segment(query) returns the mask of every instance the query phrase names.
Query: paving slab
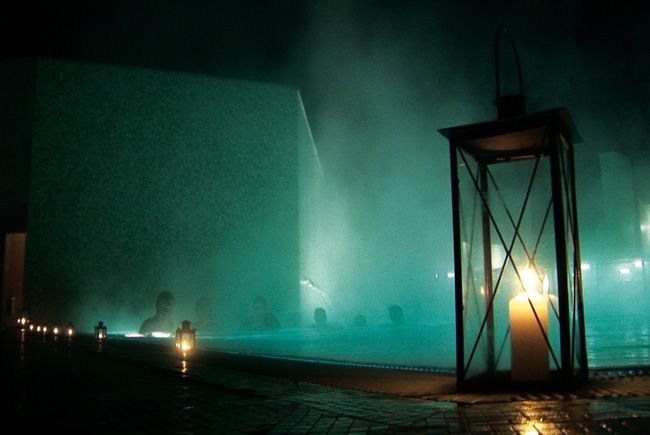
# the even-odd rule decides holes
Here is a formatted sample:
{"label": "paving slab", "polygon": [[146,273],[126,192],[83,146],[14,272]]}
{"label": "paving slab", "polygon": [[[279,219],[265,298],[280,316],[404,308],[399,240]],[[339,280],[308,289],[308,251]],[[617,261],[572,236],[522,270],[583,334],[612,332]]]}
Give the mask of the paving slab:
{"label": "paving slab", "polygon": [[[108,339],[100,346],[89,337],[78,336],[71,340],[21,333],[16,330],[3,330],[2,337],[3,390],[7,403],[3,408],[3,417],[23,428],[26,433],[64,430],[68,433],[160,433],[197,434],[224,433],[303,433],[307,434],[410,433],[650,433],[650,400],[647,370],[624,373],[613,369],[596,373],[580,391],[560,394],[482,394],[473,396],[445,391],[438,394],[411,396],[318,384],[301,380],[296,376],[285,377],[282,368],[276,373],[267,367],[258,373],[248,370],[234,370],[231,364],[215,364],[215,355],[198,355],[183,359],[171,346]],[[392,373],[391,383],[395,385],[396,373]]]}

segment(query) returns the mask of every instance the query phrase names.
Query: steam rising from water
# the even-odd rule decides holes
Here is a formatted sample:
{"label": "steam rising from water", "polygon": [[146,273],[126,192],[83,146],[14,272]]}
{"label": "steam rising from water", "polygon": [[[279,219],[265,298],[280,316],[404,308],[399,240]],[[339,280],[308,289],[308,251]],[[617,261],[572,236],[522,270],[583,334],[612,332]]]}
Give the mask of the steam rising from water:
{"label": "steam rising from water", "polygon": [[[222,166],[201,167],[206,155],[218,162],[240,162],[255,187],[264,186],[265,176],[279,170],[271,164],[251,165],[246,156],[213,151],[214,137],[195,137],[207,120],[226,119],[225,129],[240,122],[230,117],[237,107],[220,113],[213,101],[225,102],[224,93],[202,101],[202,91],[212,88],[199,77],[200,86],[170,86],[162,102],[183,107],[171,115],[159,109],[160,100],[147,95],[132,104],[146,108],[139,125],[117,118],[99,120],[100,138],[83,129],[65,144],[79,144],[90,136],[88,156],[116,153],[115,140],[131,147],[117,157],[125,171],[105,176],[93,201],[73,206],[111,210],[96,219],[114,219],[102,232],[73,220],[43,222],[43,228],[61,228],[62,234],[77,223],[83,234],[78,245],[60,235],[63,254],[89,249],[84,240],[106,239],[75,265],[62,263],[53,272],[76,306],[76,323],[90,325],[102,318],[112,330],[135,330],[143,318],[153,315],[156,292],[171,289],[177,296],[175,320],[195,317],[193,302],[206,295],[220,325],[230,334],[251,311],[255,295],[264,295],[284,327],[311,326],[314,308],[326,308],[330,322],[346,327],[360,314],[373,326],[389,323],[388,306],[401,305],[407,325],[449,325],[453,318],[452,255],[448,147],[438,128],[494,119],[493,36],[500,24],[508,23],[520,50],[530,111],[567,105],[584,140],[576,149],[579,214],[584,261],[592,265],[584,274],[588,330],[596,330],[616,316],[634,317],[649,310],[646,268],[630,267],[636,261],[649,259],[650,187],[645,175],[650,168],[648,140],[650,82],[634,45],[606,41],[579,19],[572,5],[550,8],[546,1],[532,9],[513,1],[477,12],[477,2],[450,5],[440,2],[414,10],[379,5],[369,10],[348,1],[326,7],[316,3],[303,30],[296,38],[296,53],[308,79],[287,78],[305,93],[307,125],[303,125],[299,175],[300,218],[281,215],[269,220],[245,214],[251,199],[239,198],[229,202],[196,193],[214,181],[211,173]],[[299,232],[299,258],[288,279],[272,277],[277,269],[266,264],[290,251],[277,252],[277,242],[257,243],[256,235],[236,232],[222,244],[211,243],[236,206],[262,234],[282,227]],[[92,117],[110,98],[129,102],[151,75],[137,73],[129,89],[91,87],[93,99],[84,114]],[[86,191],[99,174],[83,166],[57,161],[69,177],[83,180],[72,187],[75,194]],[[159,143],[168,146],[168,155],[147,154],[147,130],[165,127]],[[187,162],[177,177],[150,184],[140,169],[156,165],[156,175],[176,171],[181,160]],[[220,179],[219,195],[240,191],[233,172]],[[503,63],[505,89],[513,89],[512,65],[506,50]],[[617,27],[614,33],[629,42],[637,39],[634,28]],[[453,341],[453,328],[429,328],[446,343]],[[68,113],[38,108],[44,120],[58,120]],[[251,252],[270,252],[253,267],[244,267]],[[187,220],[186,211],[209,204],[206,214]],[[187,197],[186,207],[169,209],[159,204]],[[74,69],[56,78],[86,78],[83,69]],[[124,205],[145,203],[153,213],[141,213]],[[102,183],[112,184],[123,195],[107,196]],[[211,222],[204,234],[192,227],[195,222]],[[622,279],[617,270],[629,266],[631,275]],[[252,154],[265,155],[275,148],[265,146]],[[271,343],[271,348],[282,354],[281,345]],[[57,180],[46,173],[41,182]],[[136,165],[144,152],[146,165]],[[112,81],[115,71],[101,76]],[[44,254],[42,264],[52,261]]]}

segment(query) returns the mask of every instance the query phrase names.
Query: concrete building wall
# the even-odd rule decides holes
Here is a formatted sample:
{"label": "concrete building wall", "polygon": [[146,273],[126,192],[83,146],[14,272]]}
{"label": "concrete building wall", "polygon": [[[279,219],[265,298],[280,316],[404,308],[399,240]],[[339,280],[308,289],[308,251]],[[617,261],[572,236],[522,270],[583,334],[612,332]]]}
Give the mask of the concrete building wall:
{"label": "concrete building wall", "polygon": [[234,328],[246,312],[251,311],[256,295],[266,296],[271,309],[288,318],[297,307],[299,286],[297,130],[302,113],[298,93],[294,89],[204,76],[122,67],[43,60],[37,62],[28,219],[26,286],[33,315],[47,321],[73,321],[90,327],[102,319],[115,329],[137,330],[140,321],[153,314],[155,296],[164,289],[176,295],[175,321],[193,318],[195,300],[207,295],[223,328]]}

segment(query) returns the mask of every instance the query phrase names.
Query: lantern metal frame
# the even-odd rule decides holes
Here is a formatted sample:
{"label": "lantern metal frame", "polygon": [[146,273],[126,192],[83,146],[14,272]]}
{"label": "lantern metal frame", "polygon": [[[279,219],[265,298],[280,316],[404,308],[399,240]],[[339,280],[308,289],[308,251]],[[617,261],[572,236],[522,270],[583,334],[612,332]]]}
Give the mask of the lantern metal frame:
{"label": "lantern metal frame", "polygon": [[[504,343],[498,351],[495,347],[495,299],[503,284],[502,279],[505,266],[510,265],[519,284],[524,287],[520,264],[512,257],[515,245],[522,246],[527,261],[535,267],[538,246],[544,232],[552,228],[554,241],[553,271],[557,294],[557,306],[551,305],[559,326],[559,357],[553,350],[548,333],[544,329],[530,299],[529,303],[553,361],[552,379],[568,387],[586,378],[588,367],[586,348],[574,166],[573,143],[580,140],[567,109],[559,108],[541,112],[521,115],[499,120],[449,128],[439,130],[449,140],[453,223],[455,290],[457,385],[461,390],[473,385],[493,385],[503,382],[507,371],[497,369]],[[475,280],[470,260],[464,262],[463,245],[471,244],[474,239],[463,240],[460,177],[465,171],[471,181],[468,188],[480,201],[480,222],[475,224],[482,236],[482,264],[474,269],[484,272],[479,276],[483,310],[477,337],[468,337],[465,323],[467,312],[464,297],[477,287],[469,288],[468,276]],[[513,216],[500,194],[499,189],[490,169],[495,165],[518,162],[524,160],[533,161],[529,183],[525,187],[519,217]],[[521,228],[522,218],[528,209],[533,184],[540,176],[540,162],[543,158],[550,160],[550,200],[534,243],[527,247]],[[496,281],[493,275],[492,240],[493,232],[506,255]],[[479,347],[479,341],[485,351],[484,366],[476,370],[472,365]],[[493,209],[495,201],[505,207],[507,218],[504,222],[498,222]],[[507,241],[501,228],[508,224],[511,238]],[[509,324],[505,335],[511,335]],[[546,225],[550,219],[554,224]]]}

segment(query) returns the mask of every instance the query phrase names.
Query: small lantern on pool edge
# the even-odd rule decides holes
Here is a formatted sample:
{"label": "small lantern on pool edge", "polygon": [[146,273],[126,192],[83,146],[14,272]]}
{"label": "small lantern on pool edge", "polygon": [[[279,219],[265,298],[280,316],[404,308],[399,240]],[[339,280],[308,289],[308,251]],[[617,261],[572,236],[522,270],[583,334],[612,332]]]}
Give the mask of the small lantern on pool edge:
{"label": "small lantern on pool edge", "polygon": [[75,330],[73,325],[72,323],[68,323],[65,330],[65,333],[67,337],[71,337],[75,334]]}
{"label": "small lantern on pool edge", "polygon": [[504,110],[501,106],[514,99],[501,99],[497,86],[499,120],[439,130],[449,140],[451,173],[455,279],[457,380],[459,388],[480,384],[494,385],[506,379],[516,382],[538,383],[556,380],[565,387],[585,378],[588,370],[586,353],[574,167],[573,145],[579,138],[566,108],[525,114],[523,91],[514,110]]}
{"label": "small lantern on pool edge", "polygon": [[176,329],[176,346],[181,352],[186,353],[191,351],[195,348],[196,338],[196,330],[191,328],[190,327],[190,321],[185,320],[182,323],[181,327]]}
{"label": "small lantern on pool edge", "polygon": [[95,338],[100,341],[106,339],[107,337],[107,328],[102,321],[99,321],[97,325],[93,328],[95,328]]}

